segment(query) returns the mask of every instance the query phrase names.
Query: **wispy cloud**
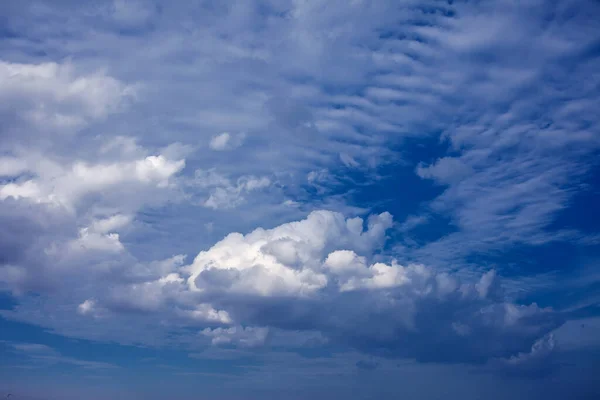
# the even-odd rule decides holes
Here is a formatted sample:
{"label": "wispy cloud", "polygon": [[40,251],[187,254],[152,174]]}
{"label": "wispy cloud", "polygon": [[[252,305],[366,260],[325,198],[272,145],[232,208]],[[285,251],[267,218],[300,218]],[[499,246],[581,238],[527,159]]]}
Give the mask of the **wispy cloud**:
{"label": "wispy cloud", "polygon": [[111,363],[85,360],[77,358],[65,356],[61,354],[53,348],[46,345],[34,343],[8,342],[3,342],[5,346],[7,346],[12,349],[12,351],[27,357],[34,367],[42,367],[55,364],[66,364],[87,369],[96,369],[98,370],[120,368],[116,365]]}

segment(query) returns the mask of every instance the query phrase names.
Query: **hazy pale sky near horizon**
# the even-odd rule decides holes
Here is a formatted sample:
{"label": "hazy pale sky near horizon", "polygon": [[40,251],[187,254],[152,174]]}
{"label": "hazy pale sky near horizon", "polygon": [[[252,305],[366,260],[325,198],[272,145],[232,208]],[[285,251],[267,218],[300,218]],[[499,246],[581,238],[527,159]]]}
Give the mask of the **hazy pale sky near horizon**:
{"label": "hazy pale sky near horizon", "polygon": [[19,399],[307,399],[596,399],[600,398],[600,69],[600,2],[592,0],[541,1],[329,0],[149,1],[4,0],[0,6],[0,391]]}

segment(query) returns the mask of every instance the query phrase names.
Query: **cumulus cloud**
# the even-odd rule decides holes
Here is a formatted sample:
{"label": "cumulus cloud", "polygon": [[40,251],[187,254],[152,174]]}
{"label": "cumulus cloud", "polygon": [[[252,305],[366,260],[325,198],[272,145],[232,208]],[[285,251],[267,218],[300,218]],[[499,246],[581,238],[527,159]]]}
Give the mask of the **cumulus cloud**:
{"label": "cumulus cloud", "polygon": [[[284,224],[271,229],[258,229],[245,235],[232,233],[209,249],[200,253],[190,265],[183,265],[183,256],[149,268],[155,273],[130,272],[130,284],[125,280],[108,291],[100,290],[94,300],[84,299],[77,308],[82,315],[93,315],[95,309],[104,309],[103,318],[119,318],[120,314],[133,312],[150,321],[158,315],[172,322],[173,326],[205,326],[200,333],[215,345],[255,347],[267,345],[268,332],[272,329],[288,332],[319,332],[322,346],[330,343],[349,346],[370,354],[388,357],[413,357],[421,361],[482,362],[492,358],[509,358],[527,350],[538,339],[558,326],[561,320],[551,309],[539,307],[535,304],[516,304],[505,299],[494,272],[485,273],[479,280],[466,281],[423,265],[402,265],[393,260],[386,262],[371,262],[393,220],[389,214],[374,215],[366,222],[359,218],[346,218],[335,212],[319,211],[300,221]],[[7,314],[16,317],[26,309],[18,309]]]}
{"label": "cumulus cloud", "polygon": [[[366,230],[361,219],[345,219],[339,214],[321,211],[309,215],[307,219],[266,230],[260,229],[246,235],[232,234],[197,256],[193,263],[185,268],[189,276],[187,283],[191,291],[200,293],[226,308],[234,320],[284,329],[299,328],[316,329],[328,336],[360,348],[364,351],[393,356],[411,356],[422,360],[469,361],[483,361],[494,355],[506,355],[526,349],[535,340],[560,324],[560,320],[551,310],[532,305],[514,304],[505,300],[495,272],[490,271],[474,282],[462,282],[458,277],[438,272],[423,265],[401,265],[393,260],[389,263],[368,261],[385,238],[385,232],[391,225],[391,215],[372,216]],[[429,340],[435,340],[437,352],[431,352]],[[484,341],[495,342],[493,346],[484,346]],[[282,299],[290,297],[296,299],[293,303]]]}
{"label": "cumulus cloud", "polygon": [[[127,252],[119,234],[130,226],[140,208],[148,204],[158,204],[165,199],[164,194],[174,191],[173,177],[184,167],[185,160],[170,160],[162,155],[134,155],[139,158],[103,161],[92,163],[78,160],[70,161],[63,158],[33,153],[19,155],[13,158],[19,161],[19,167],[4,172],[10,179],[0,182],[0,218],[6,231],[2,232],[3,246],[9,246],[11,252],[6,252],[6,260],[1,260],[2,280],[13,290],[55,285],[79,262],[92,269],[96,262],[115,256],[126,256]],[[23,237],[17,236],[8,228],[16,224],[21,227]]]}
{"label": "cumulus cloud", "polygon": [[182,311],[180,312],[183,316],[202,322],[225,324],[231,324],[232,320],[230,316],[227,311],[220,310],[216,310],[208,304],[198,304],[194,309]]}
{"label": "cumulus cloud", "polygon": [[[372,215],[366,222],[360,218],[347,218],[336,212],[318,211],[310,214],[306,219],[281,225],[271,229],[257,229],[247,234],[233,233],[197,255],[191,264],[185,266],[183,255],[151,265],[140,265],[121,272],[123,279],[110,289],[98,288],[93,300],[83,298],[77,309],[84,316],[94,315],[100,309],[105,320],[117,319],[124,314],[133,313],[149,323],[158,316],[176,327],[202,326],[201,336],[207,337],[215,345],[254,347],[267,345],[268,331],[319,333],[320,345],[334,344],[348,346],[370,354],[388,357],[412,357],[422,361],[467,362],[483,362],[492,358],[508,358],[526,350],[538,339],[558,326],[561,320],[551,309],[539,307],[535,304],[515,304],[504,298],[497,276],[492,270],[474,281],[463,281],[458,277],[418,264],[402,265],[392,259],[388,262],[374,261],[377,250],[382,246],[393,221],[390,214]],[[3,315],[27,320],[27,306],[20,306]],[[40,322],[52,325],[56,319],[50,318]],[[279,341],[285,345],[286,334]]]}
{"label": "cumulus cloud", "polygon": [[199,254],[188,268],[191,274],[188,282],[192,290],[219,290],[266,295],[281,294],[306,295],[326,286],[328,281],[321,265],[322,260],[328,250],[340,246],[345,246],[367,250],[383,240],[385,231],[391,224],[391,216],[386,213],[374,217],[369,220],[368,229],[364,230],[362,218],[346,219],[340,214],[327,212],[314,212],[305,220],[283,225],[270,230],[259,229],[247,235],[231,234],[208,250]]}
{"label": "cumulus cloud", "polygon": [[95,301],[92,299],[87,299],[77,307],[77,311],[81,314],[86,315],[93,313],[95,308]]}
{"label": "cumulus cloud", "polygon": [[86,195],[120,185],[152,185],[159,188],[168,186],[169,178],[181,170],[185,164],[184,160],[169,160],[160,154],[156,156],[148,156],[142,159],[122,162],[91,165],[85,162],[77,161],[69,166],[63,166],[49,159],[33,163],[23,170],[37,175],[29,180],[22,179],[9,183],[0,186],[0,200],[11,198],[18,199],[23,198],[28,199],[36,203],[49,203],[67,207],[71,207],[81,198]]}

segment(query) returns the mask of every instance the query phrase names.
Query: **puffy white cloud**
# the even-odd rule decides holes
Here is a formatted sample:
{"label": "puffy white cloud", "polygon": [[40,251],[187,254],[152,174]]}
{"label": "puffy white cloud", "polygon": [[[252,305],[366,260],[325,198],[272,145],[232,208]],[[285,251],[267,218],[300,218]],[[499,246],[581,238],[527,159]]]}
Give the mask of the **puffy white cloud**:
{"label": "puffy white cloud", "polygon": [[206,303],[204,304],[199,304],[194,308],[190,310],[180,311],[179,314],[185,317],[196,321],[203,322],[213,323],[228,324],[232,323],[231,317],[227,311],[214,309],[211,305]]}
{"label": "puffy white cloud", "polygon": [[340,287],[340,291],[349,291],[363,289],[382,289],[391,288],[408,284],[414,284],[416,279],[426,279],[430,277],[431,273],[428,269],[421,265],[410,265],[405,267],[392,260],[390,265],[383,263],[377,263],[367,266],[365,257],[361,257],[352,251],[344,250],[340,250],[330,253],[325,261],[324,265],[331,273],[337,277]]}
{"label": "puffy white cloud", "polygon": [[[85,254],[91,251],[105,252],[110,253],[121,252],[125,250],[124,246],[120,241],[119,234],[116,232],[132,222],[132,216],[128,215],[116,214],[106,218],[94,219],[89,226],[80,229],[78,237],[69,242],[66,250],[73,254],[81,253]],[[54,248],[52,252],[63,251],[66,249],[59,249]]]}
{"label": "puffy white cloud", "polygon": [[185,160],[168,160],[163,155],[149,156],[136,160],[106,163],[90,164],[86,162],[76,161],[66,167],[48,159],[34,162],[30,159],[22,160],[27,167],[18,172],[28,171],[36,176],[32,178],[0,185],[0,200],[4,200],[10,197],[17,199],[28,199],[36,203],[48,203],[72,208],[83,196],[119,186],[128,185],[153,186],[157,188],[164,188],[168,186],[170,178],[184,168]]}
{"label": "puffy white cloud", "polygon": [[93,313],[95,309],[96,304],[95,300],[91,299],[87,299],[82,303],[78,305],[77,310],[80,314],[85,315],[87,315]]}
{"label": "puffy white cloud", "polygon": [[367,271],[366,261],[365,257],[361,257],[352,251],[348,250],[338,250],[330,253],[327,257],[324,264],[332,273],[338,275],[363,276],[368,274]]}
{"label": "puffy white cloud", "polygon": [[188,269],[191,274],[187,282],[192,290],[201,291],[217,291],[221,290],[239,293],[256,293],[264,296],[275,295],[309,295],[326,286],[328,279],[322,264],[329,251],[346,247],[363,250],[370,250],[384,239],[385,231],[391,224],[391,216],[386,213],[370,218],[367,231],[363,227],[363,220],[359,218],[346,219],[339,213],[320,211],[311,213],[305,220],[282,225],[270,230],[258,229],[246,235],[230,234],[207,251],[200,252]]}
{"label": "puffy white cloud", "polygon": [[368,277],[363,278],[355,276],[349,278],[341,284],[340,290],[344,291],[355,290],[363,288],[370,289],[381,289],[390,288],[403,285],[411,281],[410,275],[426,275],[429,273],[423,266],[417,265],[411,265],[405,267],[394,262],[390,265],[383,263],[376,263],[372,265],[367,269],[368,273]]}
{"label": "puffy white cloud", "polygon": [[[131,257],[121,240],[122,231],[129,233],[136,213],[147,204],[159,204],[175,191],[174,176],[181,171],[185,164],[184,160],[172,160],[162,155],[144,155],[145,149],[137,147],[133,153],[107,155],[102,150],[96,154],[100,161],[90,162],[78,160],[71,161],[68,157],[37,152],[19,153],[11,159],[11,168],[5,171],[11,179],[0,182],[0,210],[2,247],[10,250],[10,256],[1,262],[2,280],[12,291],[41,290],[61,286],[61,280],[80,275],[74,271],[106,270],[109,263],[119,263]],[[16,235],[10,226],[20,225],[22,233]]]}
{"label": "puffy white cloud", "polygon": [[[462,361],[479,362],[490,357],[507,356],[523,351],[537,339],[560,324],[560,319],[552,310],[539,308],[536,304],[528,305],[513,304],[504,299],[495,271],[489,271],[473,282],[418,264],[402,265],[392,259],[389,263],[368,261],[385,237],[385,231],[392,223],[389,213],[371,217],[368,229],[364,229],[362,219],[346,219],[340,214],[320,210],[311,214],[304,220],[281,225],[272,229],[258,229],[246,235],[232,233],[206,251],[200,252],[192,264],[183,269],[191,292],[204,296],[228,312],[233,322],[284,329],[314,329],[367,352],[382,352],[390,356],[410,356],[423,360]],[[438,355],[432,355],[430,339],[436,343]],[[494,341],[494,346],[483,345],[488,340]],[[412,347],[404,347],[408,341]]]}

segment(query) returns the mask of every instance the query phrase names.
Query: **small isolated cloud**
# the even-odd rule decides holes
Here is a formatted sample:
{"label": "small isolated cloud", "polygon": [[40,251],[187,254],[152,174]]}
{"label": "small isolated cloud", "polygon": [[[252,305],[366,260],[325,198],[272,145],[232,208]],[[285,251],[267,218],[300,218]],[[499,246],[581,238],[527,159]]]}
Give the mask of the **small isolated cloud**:
{"label": "small isolated cloud", "polygon": [[440,159],[430,166],[419,165],[416,170],[418,176],[425,179],[432,179],[441,184],[450,184],[459,181],[470,174],[472,172],[471,168],[460,159],[459,158],[445,157]]}
{"label": "small isolated cloud", "polygon": [[307,175],[307,180],[309,184],[313,184],[315,185],[328,182],[329,181],[333,179],[333,177],[330,172],[326,169],[319,169],[321,170],[310,171]]}
{"label": "small isolated cloud", "polygon": [[289,199],[286,200],[281,204],[287,207],[291,207],[291,208],[300,206],[301,204],[300,202]]}
{"label": "small isolated cloud", "polygon": [[251,193],[266,189],[272,184],[271,180],[266,176],[258,177],[250,175],[245,175],[241,176],[233,183],[229,178],[213,169],[208,170],[197,170],[195,173],[195,178],[192,183],[192,187],[205,190],[209,192],[208,198],[201,203],[206,207],[213,209],[226,209],[233,208],[238,206],[246,201],[246,196]]}
{"label": "small isolated cloud", "polygon": [[92,314],[95,310],[96,303],[95,300],[91,299],[87,299],[77,307],[77,311],[81,314],[83,315],[87,315]]}
{"label": "small isolated cloud", "polygon": [[222,133],[212,137],[210,141],[209,146],[212,150],[217,151],[223,151],[232,150],[236,148],[241,146],[246,137],[245,133],[231,134],[227,132]]}
{"label": "small isolated cloud", "polygon": [[346,167],[350,167],[354,168],[360,166],[360,163],[357,161],[350,155],[346,153],[340,153],[339,157],[342,162]]}

